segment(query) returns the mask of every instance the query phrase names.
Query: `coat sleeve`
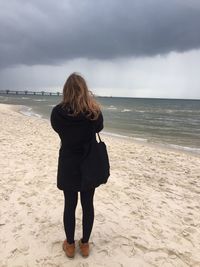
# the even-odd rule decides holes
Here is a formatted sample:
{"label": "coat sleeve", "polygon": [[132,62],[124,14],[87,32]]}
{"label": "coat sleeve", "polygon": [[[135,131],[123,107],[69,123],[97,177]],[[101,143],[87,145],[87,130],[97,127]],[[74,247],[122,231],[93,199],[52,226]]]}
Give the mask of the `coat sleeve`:
{"label": "coat sleeve", "polygon": [[103,116],[101,111],[98,118],[95,122],[95,125],[94,123],[96,133],[100,132],[104,127],[103,120]]}
{"label": "coat sleeve", "polygon": [[59,131],[59,119],[57,115],[57,112],[55,108],[53,108],[51,113],[50,120],[52,128],[58,133]]}

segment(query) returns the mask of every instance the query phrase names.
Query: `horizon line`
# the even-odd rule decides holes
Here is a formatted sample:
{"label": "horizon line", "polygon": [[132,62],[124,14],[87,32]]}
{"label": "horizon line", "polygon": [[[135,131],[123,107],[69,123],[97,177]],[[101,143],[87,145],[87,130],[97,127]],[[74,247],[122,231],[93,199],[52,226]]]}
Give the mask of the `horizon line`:
{"label": "horizon line", "polygon": [[[12,90],[6,89],[8,90],[0,90],[0,94],[13,95],[11,94],[18,95],[34,95],[51,96],[62,96],[62,92],[58,91],[47,91],[43,90],[39,91],[27,90]],[[200,98],[185,98],[161,97],[157,97],[133,96],[122,96],[104,95],[100,95],[94,94],[95,97],[115,98],[127,98],[144,99],[155,99],[172,100],[200,100]]]}

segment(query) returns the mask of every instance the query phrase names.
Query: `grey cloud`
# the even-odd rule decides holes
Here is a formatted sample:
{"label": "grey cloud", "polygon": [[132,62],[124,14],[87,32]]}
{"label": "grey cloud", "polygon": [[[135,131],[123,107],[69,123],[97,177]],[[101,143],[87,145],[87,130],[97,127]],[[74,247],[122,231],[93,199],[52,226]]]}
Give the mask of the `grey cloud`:
{"label": "grey cloud", "polygon": [[3,68],[20,64],[30,65],[41,64],[57,64],[61,62],[75,58],[104,59],[108,59],[133,56],[137,57],[148,56],[153,56],[159,54],[166,54],[172,51],[178,51],[182,52],[200,47],[200,36],[199,32],[200,22],[200,5],[199,1],[175,0],[126,0],[122,1],[118,0],[103,0],[99,1],[85,0],[80,1],[76,0],[61,0],[57,1],[49,0],[36,0],[32,1],[24,0],[14,0],[8,1],[0,0],[0,67]]}

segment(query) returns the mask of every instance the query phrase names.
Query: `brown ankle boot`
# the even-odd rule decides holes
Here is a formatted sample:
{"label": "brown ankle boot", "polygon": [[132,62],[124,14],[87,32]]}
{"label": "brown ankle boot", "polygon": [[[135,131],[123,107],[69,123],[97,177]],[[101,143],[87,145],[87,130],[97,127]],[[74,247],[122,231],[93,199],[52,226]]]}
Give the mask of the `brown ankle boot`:
{"label": "brown ankle boot", "polygon": [[89,243],[82,243],[81,238],[79,241],[79,245],[80,251],[83,257],[88,257],[89,255]]}
{"label": "brown ankle boot", "polygon": [[75,254],[75,243],[69,244],[66,239],[63,243],[63,249],[65,252],[66,256],[70,257],[68,258],[73,258]]}

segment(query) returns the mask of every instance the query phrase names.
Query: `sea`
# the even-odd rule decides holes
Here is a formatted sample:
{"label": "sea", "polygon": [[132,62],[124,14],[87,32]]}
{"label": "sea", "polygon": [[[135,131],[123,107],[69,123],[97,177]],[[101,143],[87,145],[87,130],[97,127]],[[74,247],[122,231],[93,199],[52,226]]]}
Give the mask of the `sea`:
{"label": "sea", "polygon": [[[189,151],[195,153],[200,154],[200,100],[167,99],[149,98],[108,97],[96,97],[96,100],[100,103],[104,119],[104,133],[110,135],[137,140],[137,141],[151,143],[178,149]],[[28,116],[36,116],[42,119],[47,119],[49,120],[52,108],[61,101],[62,96],[20,95],[0,94],[0,103],[19,105],[21,106],[21,113]]]}

